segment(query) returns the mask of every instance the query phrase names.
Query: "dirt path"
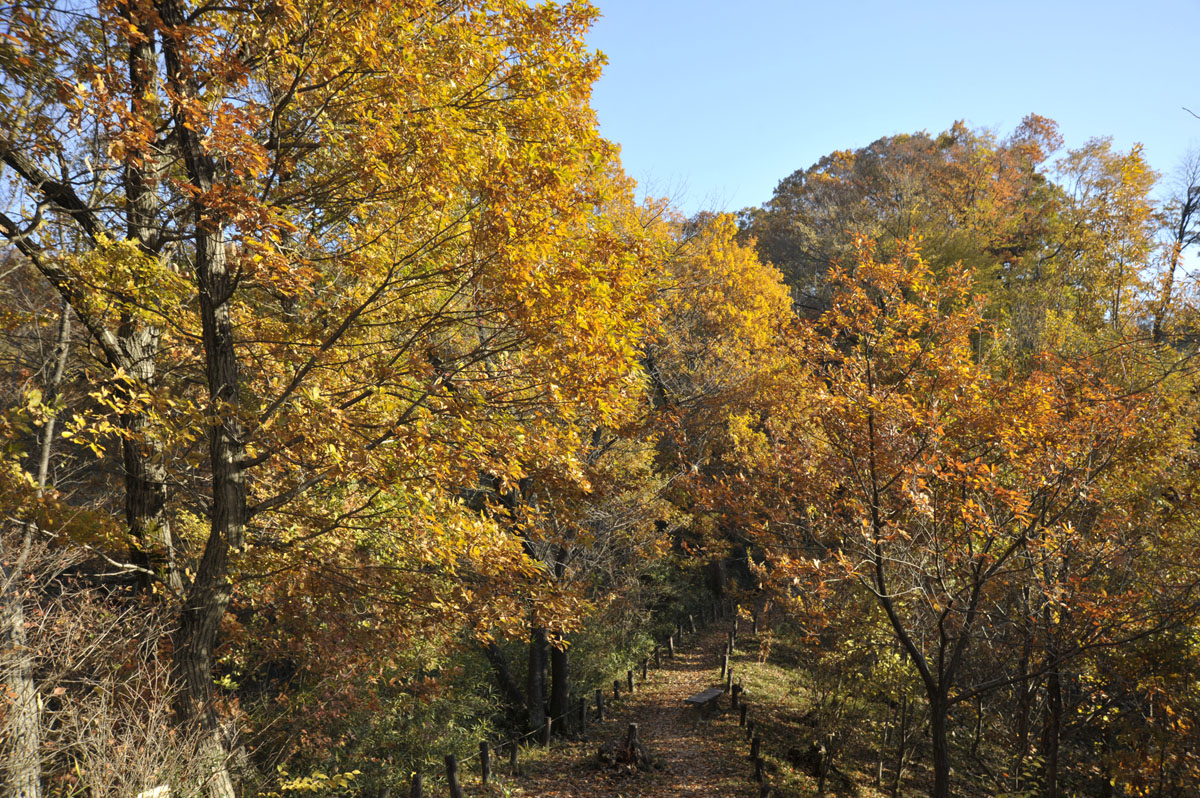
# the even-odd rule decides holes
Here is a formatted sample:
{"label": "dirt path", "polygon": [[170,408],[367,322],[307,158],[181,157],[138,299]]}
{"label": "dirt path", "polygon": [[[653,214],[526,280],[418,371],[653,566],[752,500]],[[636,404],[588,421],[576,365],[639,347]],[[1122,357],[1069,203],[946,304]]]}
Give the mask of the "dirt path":
{"label": "dirt path", "polygon": [[[615,706],[605,705],[606,722],[591,724],[584,739],[555,743],[549,751],[530,752],[522,777],[506,779],[509,795],[566,798],[690,798],[758,795],[757,785],[751,780],[745,737],[726,695],[720,699],[721,711],[712,719],[699,720],[696,710],[683,700],[719,683],[720,672],[715,664],[726,635],[723,624],[701,631],[679,647],[674,660],[663,659],[661,669],[650,668],[648,681],[638,683],[634,696],[624,696]],[[650,773],[628,774],[613,766],[600,764],[596,754],[603,742],[623,740],[629,723],[638,723],[640,739],[663,766]]]}

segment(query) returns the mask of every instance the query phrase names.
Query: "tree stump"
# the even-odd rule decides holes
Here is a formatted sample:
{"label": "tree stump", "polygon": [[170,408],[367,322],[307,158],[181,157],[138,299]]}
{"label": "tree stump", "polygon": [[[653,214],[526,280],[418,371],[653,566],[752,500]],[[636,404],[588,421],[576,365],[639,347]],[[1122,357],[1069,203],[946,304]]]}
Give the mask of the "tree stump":
{"label": "tree stump", "polygon": [[598,757],[602,763],[615,765],[625,769],[630,773],[660,767],[658,763],[638,737],[638,724],[630,723],[627,728],[625,739],[622,743],[609,742],[600,747]]}

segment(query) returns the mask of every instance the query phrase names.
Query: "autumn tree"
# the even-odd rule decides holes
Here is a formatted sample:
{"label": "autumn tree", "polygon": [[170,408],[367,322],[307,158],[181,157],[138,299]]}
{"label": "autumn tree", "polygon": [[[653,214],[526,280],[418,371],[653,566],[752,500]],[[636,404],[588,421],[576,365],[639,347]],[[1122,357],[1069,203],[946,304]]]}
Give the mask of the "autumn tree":
{"label": "autumn tree", "polygon": [[[1153,497],[1138,502],[1123,494],[1150,452],[1186,451],[1186,436],[1171,398],[1152,388],[1129,393],[1086,364],[1044,360],[1029,372],[976,356],[984,309],[970,270],[952,268],[939,277],[910,244],[892,261],[880,262],[862,241],[852,272],[834,270],[830,310],[796,330],[794,386],[769,412],[744,417],[730,428],[744,470],[726,483],[741,496],[760,494],[740,515],[765,557],[765,574],[810,618],[858,604],[834,598],[838,591],[863,591],[907,658],[929,706],[935,796],[950,795],[949,711],[956,705],[1007,685],[1057,672],[1063,662],[1089,647],[1144,633],[1150,620],[1135,621],[1129,605],[1164,592],[1117,587],[1120,569],[1160,554]],[[1035,673],[995,672],[979,665],[1006,656],[1003,606],[1012,592],[1033,589],[1039,597],[1037,611],[1060,626],[1077,612],[1089,620],[1066,639],[1043,640]],[[1163,612],[1176,621],[1190,611],[1186,601]],[[1187,581],[1172,583],[1186,597]],[[789,585],[807,586],[799,595]]]}
{"label": "autumn tree", "polygon": [[[523,555],[490,525],[457,506],[454,495],[484,472],[513,483],[535,462],[570,464],[581,440],[561,419],[578,409],[606,423],[632,386],[645,276],[594,212],[611,188],[612,150],[599,136],[587,100],[599,63],[580,38],[595,13],[583,3],[530,8],[523,3],[200,5],[163,0],[17,12],[3,55],[6,133],[0,151],[19,202],[0,222],[11,245],[63,296],[109,367],[112,388],[96,398],[113,416],[124,459],[129,535],[138,571],[173,596],[179,621],[171,649],[183,692],[178,714],[206,729],[214,795],[233,795],[213,684],[219,634],[245,569],[286,575],[320,548],[324,566],[346,567],[367,550],[377,576],[412,558],[437,564],[442,586],[455,583],[456,562],[471,554],[498,574]],[[73,439],[107,446],[105,420],[81,413],[67,428]],[[42,225],[45,217],[76,230],[83,247],[66,253]],[[394,534],[416,519],[413,537]]]}
{"label": "autumn tree", "polygon": [[1055,196],[1044,175],[1046,161],[1061,145],[1054,122],[1031,114],[1006,140],[968,128],[961,122],[937,136],[921,133],[883,138],[859,150],[834,152],[809,168],[797,171],[780,182],[769,202],[745,216],[745,229],[756,238],[759,256],[784,272],[800,308],[809,314],[825,309],[828,299],[827,273],[838,263],[852,264],[856,235],[876,240],[882,257],[889,257],[913,235],[922,236],[925,254],[937,269],[962,261],[985,276],[1009,265],[1039,244],[1053,208],[1047,204]]}
{"label": "autumn tree", "polygon": [[914,235],[921,238],[922,252],[937,273],[961,263],[973,269],[1001,342],[1017,358],[1099,334],[1121,337],[1145,315],[1146,280],[1155,259],[1156,208],[1149,195],[1157,176],[1147,165],[1138,146],[1121,153],[1106,139],[1093,139],[1077,149],[1065,150],[1054,121],[1031,114],[1006,138],[959,124],[934,137],[926,133],[886,137],[858,150],[834,153],[782,180],[769,203],[744,215],[744,230],[757,238],[759,255],[786,274],[798,308],[811,315],[826,309],[831,288],[827,275],[836,264],[852,265],[856,235],[875,240],[881,258],[890,258]]}

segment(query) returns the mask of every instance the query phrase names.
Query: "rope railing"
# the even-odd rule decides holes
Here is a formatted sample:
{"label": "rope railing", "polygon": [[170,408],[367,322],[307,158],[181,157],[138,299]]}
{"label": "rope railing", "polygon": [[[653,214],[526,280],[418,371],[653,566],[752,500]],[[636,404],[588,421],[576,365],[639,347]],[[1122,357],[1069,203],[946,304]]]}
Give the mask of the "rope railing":
{"label": "rope railing", "polygon": [[[572,716],[578,715],[582,729],[587,727],[589,711],[586,700],[581,696],[575,708],[571,709],[569,697],[567,710],[554,717],[547,717],[541,727],[494,743],[480,741],[478,750],[460,759],[454,754],[445,755],[445,784],[451,798],[464,798],[459,775],[459,767],[480,760],[480,782],[486,785],[492,777],[491,752],[508,745],[510,767],[515,774],[518,770],[518,750],[523,743],[540,736],[544,745],[549,745],[554,730],[560,723],[569,729]],[[688,634],[694,635],[699,633],[694,613],[683,613],[675,624],[674,632],[668,635],[665,641],[668,658],[673,660],[676,653],[676,641],[682,643]],[[701,625],[707,625],[710,609],[713,623],[724,618],[730,611],[734,616],[734,626],[730,636],[731,643],[736,632],[738,608],[727,601],[719,602],[714,600],[710,608],[701,607]],[[662,645],[656,644],[652,652],[643,652],[640,661],[640,675],[643,682],[648,680],[651,661],[657,669],[661,666]],[[424,798],[424,774],[419,770],[412,774],[410,798]],[[604,718],[603,689],[596,689],[596,720],[602,722]],[[625,675],[626,694],[635,692],[634,674],[638,668],[630,668]],[[613,679],[613,701],[621,699],[621,679]],[[727,675],[732,679],[732,670]]]}

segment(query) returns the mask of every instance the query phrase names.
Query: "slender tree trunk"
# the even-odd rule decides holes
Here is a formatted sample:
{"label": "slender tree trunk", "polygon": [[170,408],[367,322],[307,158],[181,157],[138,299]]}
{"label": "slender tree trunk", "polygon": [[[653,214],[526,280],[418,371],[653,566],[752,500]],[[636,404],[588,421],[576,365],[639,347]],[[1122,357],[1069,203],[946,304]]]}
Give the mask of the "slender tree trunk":
{"label": "slender tree trunk", "polygon": [[[44,394],[44,403],[51,408],[56,404],[69,355],[70,328],[70,304],[63,298],[53,357],[53,369]],[[41,429],[37,474],[37,484],[39,493],[44,490],[48,482],[57,418],[57,413],[52,411]]]}
{"label": "slender tree trunk", "polygon": [[900,699],[896,729],[897,744],[895,765],[890,792],[891,798],[899,798],[901,786],[909,753],[909,742],[912,711],[907,695],[902,695]]}
{"label": "slender tree trunk", "polygon": [[4,659],[4,687],[9,696],[4,769],[8,775],[6,794],[16,798],[41,798],[41,736],[39,699],[33,672],[33,654],[28,645],[24,608],[25,599],[21,587],[32,545],[33,527],[26,524],[20,551],[10,564],[3,565],[3,628],[8,652]]}
{"label": "slender tree trunk", "polygon": [[1185,167],[1188,179],[1177,211],[1168,258],[1168,266],[1158,301],[1153,311],[1152,330],[1152,340],[1156,343],[1163,341],[1165,320],[1174,297],[1173,292],[1176,275],[1183,260],[1184,253],[1188,246],[1196,242],[1197,238],[1194,222],[1195,217],[1200,210],[1200,187],[1195,181],[1200,175],[1200,164],[1194,152],[1188,156],[1189,162]]}
{"label": "slender tree trunk", "polygon": [[984,722],[984,707],[982,694],[976,698],[975,707],[976,719],[970,754],[972,758],[978,756],[978,751],[981,740]]}
{"label": "slender tree trunk", "polygon": [[1056,666],[1046,676],[1046,698],[1045,721],[1042,740],[1043,776],[1043,798],[1057,798],[1059,793],[1058,788],[1059,753],[1063,710],[1060,672]]}
{"label": "slender tree trunk", "polygon": [[[21,550],[3,574],[4,596],[2,625],[7,637],[8,656],[3,681],[10,698],[8,733],[9,750],[5,751],[5,771],[8,775],[8,794],[16,798],[41,798],[41,724],[40,703],[33,671],[34,658],[28,644],[24,607],[25,598],[21,586],[33,545],[34,526],[27,524],[24,528]],[[50,408],[56,404],[69,355],[70,323],[70,304],[63,299],[50,376],[45,386],[43,402]],[[37,462],[37,491],[40,496],[47,486],[53,449],[57,416],[52,411],[40,432]]]}
{"label": "slender tree trunk", "polygon": [[[551,681],[549,704],[549,716],[555,719],[555,729],[561,734],[568,733],[570,725],[570,662],[565,640],[559,635],[555,635],[554,644],[549,649]],[[563,545],[557,545],[556,549],[554,570],[556,579],[561,585],[566,574],[566,553]]]}
{"label": "slender tree trunk", "polygon": [[1114,798],[1115,792],[1113,783],[1114,775],[1111,769],[1111,758],[1114,746],[1111,727],[1107,727],[1104,732],[1103,754],[1100,761],[1101,782],[1101,791],[1098,798]]}
{"label": "slender tree trunk", "polygon": [[534,627],[531,631],[529,650],[529,659],[527,693],[528,731],[534,732],[542,728],[546,721],[546,668],[549,648],[547,630],[543,627]]}
{"label": "slender tree trunk", "polygon": [[1034,685],[1028,675],[1031,648],[1029,640],[1027,636],[1023,646],[1018,669],[1019,680],[1016,685],[1017,699],[1016,732],[1017,743],[1012,770],[1013,775],[1012,786],[1013,791],[1019,791],[1023,780],[1025,759],[1028,755]]}

